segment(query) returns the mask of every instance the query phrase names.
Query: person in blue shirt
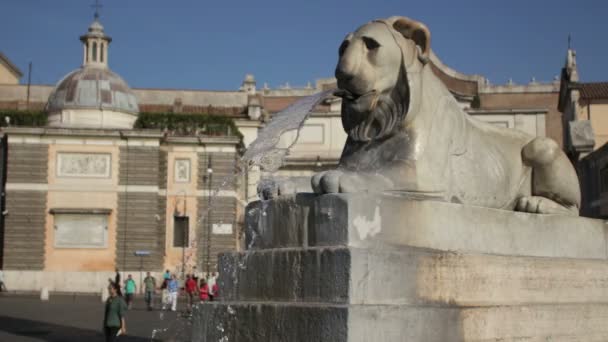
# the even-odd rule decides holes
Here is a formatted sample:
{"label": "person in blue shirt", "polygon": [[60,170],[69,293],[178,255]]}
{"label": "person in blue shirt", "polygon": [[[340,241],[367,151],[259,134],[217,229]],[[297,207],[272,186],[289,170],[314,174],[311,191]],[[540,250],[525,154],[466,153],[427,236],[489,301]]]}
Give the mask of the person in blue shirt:
{"label": "person in blue shirt", "polygon": [[179,289],[179,285],[175,274],[173,274],[168,282],[167,287],[169,297],[169,301],[171,304],[171,311],[176,311],[177,307],[177,301]]}

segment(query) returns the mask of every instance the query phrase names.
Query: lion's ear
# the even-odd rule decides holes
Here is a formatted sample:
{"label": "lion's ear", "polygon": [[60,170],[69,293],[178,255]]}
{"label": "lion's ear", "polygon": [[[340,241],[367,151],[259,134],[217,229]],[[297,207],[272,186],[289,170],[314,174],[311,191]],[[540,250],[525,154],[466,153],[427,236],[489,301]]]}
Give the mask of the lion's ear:
{"label": "lion's ear", "polygon": [[413,40],[416,45],[420,47],[421,52],[418,57],[422,63],[428,63],[430,52],[430,41],[431,37],[429,29],[422,23],[406,17],[392,17],[387,20],[391,23],[393,28],[406,38]]}

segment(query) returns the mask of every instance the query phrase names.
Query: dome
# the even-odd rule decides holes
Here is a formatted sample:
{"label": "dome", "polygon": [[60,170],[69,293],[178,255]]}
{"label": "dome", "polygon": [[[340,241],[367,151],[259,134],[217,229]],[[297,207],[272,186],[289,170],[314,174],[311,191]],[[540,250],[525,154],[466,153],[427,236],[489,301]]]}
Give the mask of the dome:
{"label": "dome", "polygon": [[[59,82],[49,97],[46,110],[50,113],[49,126],[94,126],[100,128],[120,127],[132,128],[132,124],[135,120],[139,111],[136,97],[124,80],[119,76],[107,68],[102,68],[90,66],[85,66],[70,73]],[[99,118],[92,117],[96,111]],[[118,114],[112,118],[112,113]],[[105,116],[102,112],[108,112]],[[114,118],[116,122],[111,122]]]}
{"label": "dome", "polygon": [[76,70],[70,73],[61,80],[50,95],[47,107],[48,112],[56,112],[65,109],[83,109],[81,108],[111,110],[128,113],[136,115],[139,111],[137,101],[134,94],[124,80],[119,76],[107,68],[84,67]]}

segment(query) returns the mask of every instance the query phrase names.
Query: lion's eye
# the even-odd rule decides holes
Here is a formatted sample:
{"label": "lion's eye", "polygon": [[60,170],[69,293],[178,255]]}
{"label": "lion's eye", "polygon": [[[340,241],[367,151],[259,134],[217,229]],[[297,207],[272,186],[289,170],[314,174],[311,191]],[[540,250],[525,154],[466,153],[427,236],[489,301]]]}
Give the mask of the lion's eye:
{"label": "lion's eye", "polygon": [[368,37],[362,37],[362,39],[364,42],[368,50],[374,50],[380,47],[380,45],[375,39]]}
{"label": "lion's eye", "polygon": [[349,45],[349,41],[348,40],[344,40],[340,46],[339,49],[339,56],[342,56],[346,50]]}

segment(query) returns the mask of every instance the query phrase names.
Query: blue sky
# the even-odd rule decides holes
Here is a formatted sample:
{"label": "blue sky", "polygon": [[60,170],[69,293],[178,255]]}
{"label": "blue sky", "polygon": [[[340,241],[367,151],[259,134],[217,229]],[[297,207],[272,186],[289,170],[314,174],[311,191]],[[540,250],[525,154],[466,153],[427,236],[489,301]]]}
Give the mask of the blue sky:
{"label": "blue sky", "polygon": [[[260,87],[265,81],[273,88],[288,82],[293,86],[304,85],[309,81],[333,75],[339,44],[346,34],[369,20],[396,15],[403,15],[425,22],[432,32],[432,47],[445,64],[461,72],[485,75],[494,84],[506,83],[510,77],[517,83],[528,83],[533,76],[540,81],[549,81],[559,73],[565,58],[568,34],[572,34],[572,45],[577,51],[580,76],[583,81],[608,81],[608,19],[608,1],[519,1],[480,1],[328,0],[282,1],[102,0],[101,20],[107,33],[113,37],[109,57],[110,67],[121,75],[133,87],[210,89],[215,90],[236,90],[246,73],[254,73]],[[0,4],[0,50],[26,73],[29,60],[33,62],[32,83],[54,84],[65,74],[80,66],[82,49],[78,37],[85,32],[93,17],[92,0],[2,0]]]}

